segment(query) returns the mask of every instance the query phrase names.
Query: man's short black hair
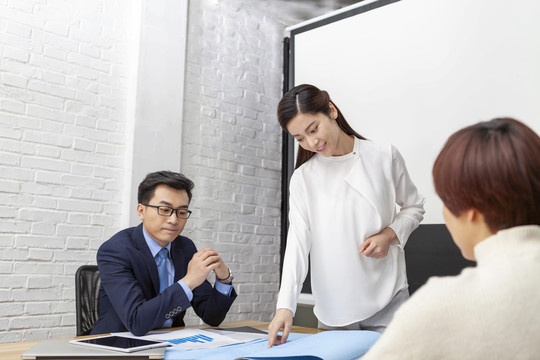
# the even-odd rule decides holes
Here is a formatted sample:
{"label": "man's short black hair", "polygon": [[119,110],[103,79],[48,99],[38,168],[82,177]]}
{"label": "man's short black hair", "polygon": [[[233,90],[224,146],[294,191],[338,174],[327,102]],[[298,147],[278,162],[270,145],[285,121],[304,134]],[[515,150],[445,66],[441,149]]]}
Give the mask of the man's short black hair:
{"label": "man's short black hair", "polygon": [[158,171],[156,172],[148,173],[143,181],[139,184],[138,191],[138,203],[147,204],[154,195],[155,188],[159,185],[165,185],[178,190],[185,190],[191,203],[192,191],[194,186],[193,182],[182,174],[170,171]]}

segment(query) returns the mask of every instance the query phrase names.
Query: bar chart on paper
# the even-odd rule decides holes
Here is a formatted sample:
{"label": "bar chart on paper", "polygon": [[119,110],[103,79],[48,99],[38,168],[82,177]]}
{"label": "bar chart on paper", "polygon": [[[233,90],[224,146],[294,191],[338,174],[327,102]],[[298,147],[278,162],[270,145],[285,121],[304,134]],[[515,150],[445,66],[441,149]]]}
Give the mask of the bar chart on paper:
{"label": "bar chart on paper", "polygon": [[228,336],[221,335],[217,333],[199,329],[183,329],[181,330],[151,333],[143,338],[168,342],[176,347],[185,350],[189,350],[213,348],[222,346],[236,344],[244,341],[239,341]]}
{"label": "bar chart on paper", "polygon": [[191,342],[192,343],[202,343],[202,344],[214,341],[214,338],[204,335],[200,334],[196,334],[196,335],[179,338],[171,339],[169,339],[166,341],[175,345]]}

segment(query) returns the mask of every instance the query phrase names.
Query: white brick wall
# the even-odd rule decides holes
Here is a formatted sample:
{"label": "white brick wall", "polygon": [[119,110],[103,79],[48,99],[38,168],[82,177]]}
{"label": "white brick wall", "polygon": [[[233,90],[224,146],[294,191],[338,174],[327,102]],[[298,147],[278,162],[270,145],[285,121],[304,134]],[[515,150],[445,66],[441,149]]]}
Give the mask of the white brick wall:
{"label": "white brick wall", "polygon": [[95,262],[95,253],[98,246],[120,228],[121,205],[124,171],[123,159],[125,155],[124,139],[130,58],[126,56],[130,23],[125,11],[129,0],[50,0],[44,1],[11,0],[0,2],[0,269],[0,342],[40,339],[51,337],[71,336],[75,334],[74,274],[79,265]]}
{"label": "white brick wall", "polygon": [[[182,171],[195,180],[193,205],[196,210],[184,232],[196,242],[198,247],[212,247],[219,252],[235,274],[235,286],[239,294],[228,315],[226,320],[251,319],[269,321],[273,315],[279,282],[281,131],[275,116],[277,104],[281,96],[283,26],[272,13],[277,13],[272,2],[249,0],[190,1],[184,111],[184,132],[182,152]],[[186,319],[188,323],[200,323],[192,312]]]}
{"label": "white brick wall", "polygon": [[[142,0],[0,0],[0,342],[41,339],[75,335],[74,273],[81,264],[95,263],[95,253],[100,244],[128,223],[126,201],[131,186],[130,127],[132,123],[136,57],[131,36],[139,34],[137,19]],[[274,310],[279,280],[281,131],[274,116],[281,93],[283,23],[278,19],[285,3],[259,0],[202,0],[190,2],[182,139],[181,170],[196,182],[193,204],[194,213],[184,232],[200,247],[212,247],[219,251],[235,274],[235,285],[239,295],[226,320],[248,319],[270,320]],[[200,323],[192,312],[187,318],[187,323]]]}

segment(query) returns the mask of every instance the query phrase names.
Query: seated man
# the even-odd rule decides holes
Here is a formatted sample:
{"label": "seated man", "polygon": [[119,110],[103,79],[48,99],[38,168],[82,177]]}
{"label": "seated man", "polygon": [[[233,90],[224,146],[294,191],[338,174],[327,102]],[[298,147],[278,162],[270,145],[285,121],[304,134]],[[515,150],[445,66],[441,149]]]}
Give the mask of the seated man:
{"label": "seated man", "polygon": [[[226,314],[236,297],[236,293],[231,284],[232,276],[230,271],[216,251],[207,248],[198,251],[190,239],[180,235],[191,212],[188,208],[192,195],[193,182],[181,174],[168,171],[149,173],[139,186],[137,212],[142,222],[139,226],[122,230],[100,246],[97,255],[97,260],[101,281],[99,304],[99,317],[93,329],[92,334],[129,331],[135,335],[141,336],[153,329],[168,327],[184,326],[183,320],[186,309],[192,306],[196,314],[208,325],[217,326],[224,320]],[[214,289],[206,279],[210,271],[214,271],[217,280]]]}
{"label": "seated man", "polygon": [[476,124],[458,131],[449,138],[434,164],[433,175],[435,188],[444,205],[443,214],[449,232],[465,258],[477,261],[477,267],[464,269],[459,276],[432,278],[399,309],[385,332],[362,360],[381,359],[538,359],[540,355],[540,191],[540,137],[524,124],[510,118],[502,118]]}

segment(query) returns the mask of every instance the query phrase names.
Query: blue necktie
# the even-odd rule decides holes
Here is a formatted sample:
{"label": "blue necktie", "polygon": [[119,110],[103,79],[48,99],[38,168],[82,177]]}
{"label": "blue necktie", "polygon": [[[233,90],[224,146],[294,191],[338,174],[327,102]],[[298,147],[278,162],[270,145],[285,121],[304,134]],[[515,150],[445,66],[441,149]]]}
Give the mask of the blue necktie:
{"label": "blue necktie", "polygon": [[161,261],[158,267],[159,278],[160,284],[160,293],[164,291],[169,285],[169,281],[168,278],[169,278],[167,266],[168,254],[168,249],[166,248],[162,248],[158,253],[157,255],[161,258]]}

